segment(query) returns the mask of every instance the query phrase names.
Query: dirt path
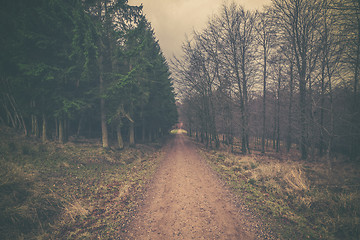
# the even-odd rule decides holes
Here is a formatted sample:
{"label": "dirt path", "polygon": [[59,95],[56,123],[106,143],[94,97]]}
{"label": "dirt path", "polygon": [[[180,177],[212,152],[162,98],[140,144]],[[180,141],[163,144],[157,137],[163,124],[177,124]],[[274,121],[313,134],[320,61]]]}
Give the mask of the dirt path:
{"label": "dirt path", "polygon": [[144,205],[129,227],[127,239],[255,239],[254,234],[248,231],[244,230],[245,217],[241,215],[232,198],[228,191],[226,191],[220,181],[207,165],[205,161],[200,157],[196,150],[185,136],[181,135],[177,135],[170,142],[166,148],[166,155],[161,165],[153,182],[150,186],[144,201]]}

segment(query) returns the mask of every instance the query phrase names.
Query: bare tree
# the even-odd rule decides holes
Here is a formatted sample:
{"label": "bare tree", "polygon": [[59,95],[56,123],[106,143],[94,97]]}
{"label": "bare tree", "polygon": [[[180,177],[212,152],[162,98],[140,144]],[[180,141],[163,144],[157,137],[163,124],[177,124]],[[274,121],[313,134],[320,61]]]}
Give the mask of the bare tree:
{"label": "bare tree", "polygon": [[[216,86],[215,82],[219,80],[219,63],[217,59],[217,43],[204,38],[201,34],[194,33],[194,40],[186,43],[183,48],[184,50],[184,59],[185,63],[178,59],[173,63],[174,69],[178,76],[179,83],[186,92],[198,97],[199,110],[198,114],[200,119],[201,135],[201,139],[205,141],[206,145],[211,144],[214,139],[215,143],[215,147],[219,147],[219,140],[217,135],[215,118],[214,99],[213,93],[216,91]],[[212,36],[208,34],[207,37]]]}
{"label": "bare tree", "polygon": [[[334,144],[343,149],[351,145],[351,155],[358,156],[355,147],[359,138],[358,105],[358,82],[360,54],[360,30],[360,11],[356,0],[346,0],[342,2],[335,0],[272,0],[273,4],[262,12],[250,12],[233,3],[223,5],[219,14],[214,16],[204,30],[194,34],[192,40],[186,42],[184,49],[184,58],[176,63],[182,91],[189,104],[187,122],[191,125],[191,129],[200,130],[200,137],[206,144],[219,143],[218,132],[223,133],[223,143],[231,143],[233,134],[240,136],[242,153],[250,153],[250,135],[254,134],[256,143],[260,145],[263,154],[271,135],[267,125],[273,120],[273,141],[275,150],[280,151],[281,141],[286,141],[286,148],[289,152],[293,143],[298,143],[302,160],[311,156],[314,160],[318,152],[323,156],[326,150],[328,160]],[[349,106],[344,112],[337,113],[342,103],[338,102],[339,98]],[[343,138],[352,139],[351,144],[344,143]],[[237,118],[239,124],[234,124]],[[344,131],[352,132],[346,135]]]}
{"label": "bare tree", "polygon": [[[334,131],[334,120],[332,79],[334,74],[342,68],[339,66],[343,56],[344,48],[340,41],[341,39],[338,34],[339,30],[339,26],[337,26],[338,18],[334,7],[335,1],[331,0],[324,0],[324,7],[322,12],[321,31],[320,33],[321,37],[320,68],[320,79],[321,83],[320,98],[320,122],[319,155],[323,156],[326,149],[328,160],[330,155]],[[328,127],[325,124],[325,115],[327,111],[331,122]],[[326,98],[329,102],[329,106],[326,108]],[[328,136],[327,144],[325,137],[326,133]]]}
{"label": "bare tree", "polygon": [[255,32],[254,26],[255,24],[256,14],[250,12],[245,10],[240,6],[236,5],[235,3],[231,3],[229,6],[223,5],[221,13],[218,20],[222,30],[222,34],[221,36],[224,48],[222,53],[227,63],[231,68],[231,72],[235,81],[235,85],[237,88],[237,93],[239,101],[241,116],[241,132],[242,152],[245,154],[250,151],[249,142],[249,128],[248,123],[249,119],[248,98],[248,94],[249,82],[252,72],[251,66],[254,62],[253,47],[255,40],[254,34]]}
{"label": "bare tree", "polygon": [[255,28],[257,33],[256,37],[259,45],[260,45],[262,53],[262,57],[263,79],[263,97],[262,120],[262,130],[261,151],[263,153],[265,153],[265,149],[266,127],[266,91],[267,87],[268,65],[268,60],[274,46],[276,39],[275,31],[274,26],[274,22],[271,15],[271,9],[267,8],[264,12],[260,13],[258,20],[257,27]]}
{"label": "bare tree", "polygon": [[345,46],[344,68],[345,73],[352,77],[350,84],[352,87],[352,102],[350,108],[351,112],[349,134],[351,135],[350,148],[350,155],[353,160],[360,152],[358,147],[360,143],[360,127],[359,120],[360,114],[358,94],[360,71],[360,0],[338,0],[332,6],[332,8],[336,9],[339,17],[338,22],[341,35],[342,44]]}
{"label": "bare tree", "polygon": [[276,11],[276,15],[283,31],[290,41],[290,45],[294,52],[296,68],[299,76],[299,86],[300,94],[299,92],[300,120],[300,150],[302,159],[306,159],[308,155],[307,125],[306,120],[307,104],[307,76],[309,76],[309,63],[312,59],[310,58],[312,55],[314,39],[313,39],[319,20],[319,16],[318,14],[322,6],[322,1],[318,0],[273,0],[273,4]]}

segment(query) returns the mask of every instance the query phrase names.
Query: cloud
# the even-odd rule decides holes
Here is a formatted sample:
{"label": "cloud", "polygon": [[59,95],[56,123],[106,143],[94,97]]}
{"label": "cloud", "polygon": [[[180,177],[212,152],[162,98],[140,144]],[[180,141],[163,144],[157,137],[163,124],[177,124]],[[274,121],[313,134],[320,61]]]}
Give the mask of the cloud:
{"label": "cloud", "polygon": [[[154,29],[156,37],[159,41],[160,46],[165,56],[169,60],[174,55],[181,55],[181,47],[186,35],[190,36],[193,30],[201,31],[207,24],[209,17],[219,12],[220,8],[224,1],[222,0],[141,0],[129,0],[129,5],[139,5],[142,3],[144,7],[143,11]],[[242,5],[247,9],[254,9],[256,8],[260,9],[264,4],[268,4],[271,0],[236,0],[236,2]]]}

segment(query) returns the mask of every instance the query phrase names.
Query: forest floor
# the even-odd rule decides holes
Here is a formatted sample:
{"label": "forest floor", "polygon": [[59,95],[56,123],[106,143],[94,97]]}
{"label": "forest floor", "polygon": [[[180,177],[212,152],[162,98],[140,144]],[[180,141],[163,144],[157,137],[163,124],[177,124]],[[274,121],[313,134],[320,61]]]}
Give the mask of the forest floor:
{"label": "forest floor", "polygon": [[217,174],[210,168],[206,161],[197,151],[197,149],[188,138],[178,133],[175,137],[171,138],[164,150],[165,155],[155,176],[146,193],[143,204],[138,213],[129,227],[125,239],[270,239],[272,236],[264,231],[261,221],[255,217],[241,202],[237,201],[219,178]]}
{"label": "forest floor", "polygon": [[330,169],[326,159],[315,159],[300,161],[295,148],[291,153],[268,151],[265,155],[255,151],[247,155],[234,153],[224,145],[218,150],[208,148],[188,137],[180,134],[169,136],[157,142],[148,144],[138,144],[134,147],[128,147],[120,151],[115,148],[103,149],[98,140],[74,139],[64,145],[54,142],[41,143],[38,138],[26,137],[6,127],[0,127],[0,239],[295,239],[360,239],[360,173],[360,164],[351,162],[340,156],[333,156]]}
{"label": "forest floor", "polygon": [[115,147],[104,150],[98,140],[74,139],[64,144],[52,142],[41,143],[37,137],[26,137],[7,127],[0,126],[0,239],[10,240],[21,239],[118,239],[137,209],[148,182],[152,177],[162,157],[162,146],[166,138],[156,142],[147,144],[140,144],[120,150]]}

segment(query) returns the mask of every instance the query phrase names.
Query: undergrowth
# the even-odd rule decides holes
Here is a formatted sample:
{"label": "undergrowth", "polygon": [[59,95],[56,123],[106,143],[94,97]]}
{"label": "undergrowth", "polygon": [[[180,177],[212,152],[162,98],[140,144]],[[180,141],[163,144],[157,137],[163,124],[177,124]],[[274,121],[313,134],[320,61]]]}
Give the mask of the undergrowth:
{"label": "undergrowth", "polygon": [[104,150],[96,143],[68,143],[63,145],[54,143],[41,144],[38,140],[23,137],[6,128],[0,128],[0,229],[0,239],[111,239],[122,234],[131,216],[135,211],[145,185],[156,168],[161,154],[160,143],[151,145],[140,145],[120,151],[108,149]]}
{"label": "undergrowth", "polygon": [[259,154],[243,155],[238,155],[223,151],[216,151],[203,149],[202,152],[206,157],[211,165],[227,183],[237,196],[241,197],[242,201],[261,216],[273,231],[278,234],[280,239],[360,239],[360,183],[359,166],[333,158],[333,166],[330,170],[327,164],[321,161],[317,162],[301,162],[294,159],[280,160],[274,157]]}

